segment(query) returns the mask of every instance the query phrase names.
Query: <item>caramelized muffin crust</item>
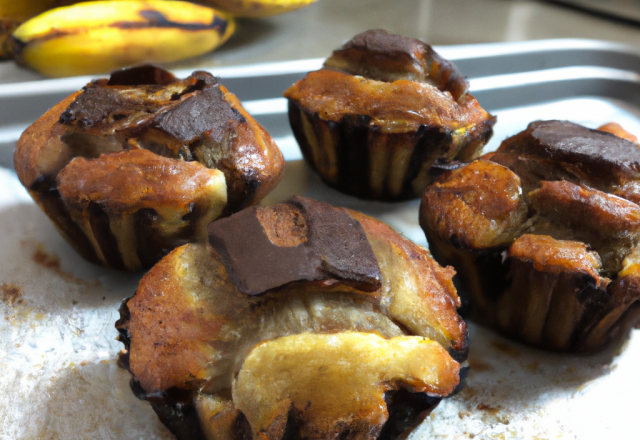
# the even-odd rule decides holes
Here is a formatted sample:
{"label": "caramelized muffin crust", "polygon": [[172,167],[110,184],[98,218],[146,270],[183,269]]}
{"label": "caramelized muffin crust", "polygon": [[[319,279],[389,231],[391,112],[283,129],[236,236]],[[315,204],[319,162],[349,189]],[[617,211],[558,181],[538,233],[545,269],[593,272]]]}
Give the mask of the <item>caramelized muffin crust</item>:
{"label": "caramelized muffin crust", "polygon": [[459,104],[452,100],[450,95],[442,92],[431,84],[400,79],[390,83],[377,80],[350,75],[342,72],[330,70],[322,70],[308,73],[304,81],[297,83],[285,92],[285,97],[295,101],[312,113],[317,113],[322,120],[339,122],[347,115],[365,115],[369,118],[368,125],[386,133],[400,133],[418,130],[421,125],[450,127],[454,130],[470,125],[482,123],[487,114],[474,99]]}

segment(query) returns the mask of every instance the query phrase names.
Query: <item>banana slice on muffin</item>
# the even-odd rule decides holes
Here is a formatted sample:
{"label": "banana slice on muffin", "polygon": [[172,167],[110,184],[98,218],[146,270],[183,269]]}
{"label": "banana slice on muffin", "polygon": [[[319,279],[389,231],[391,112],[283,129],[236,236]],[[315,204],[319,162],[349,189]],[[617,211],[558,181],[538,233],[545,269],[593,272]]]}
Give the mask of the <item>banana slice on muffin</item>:
{"label": "banana slice on muffin", "polygon": [[450,264],[455,267],[474,316],[508,336],[539,347],[561,351],[592,351],[603,347],[609,340],[627,331],[640,317],[640,280],[637,266],[640,240],[640,149],[619,127],[606,126],[601,130],[593,130],[565,121],[538,121],[530,124],[526,130],[505,140],[497,151],[459,168],[445,172],[424,193],[420,210],[420,221],[434,256],[441,264]]}
{"label": "banana slice on muffin", "polygon": [[466,360],[468,342],[466,325],[456,312],[460,302],[452,283],[453,269],[440,267],[425,249],[396,234],[389,226],[361,214],[299,196],[275,205],[249,208],[208,226],[210,244],[189,244],[175,249],[145,275],[134,296],[124,302],[117,326],[126,348],[121,359],[131,373],[133,391],[150,402],[162,421],[181,439],[305,438],[316,439],[348,436],[360,439],[394,438],[421,420],[442,398],[452,393],[460,381],[460,363]]}
{"label": "banana slice on muffin", "polygon": [[266,131],[243,109],[238,100],[209,73],[195,72],[184,80],[177,79],[170,73],[151,65],[117,71],[108,79],[94,81],[56,105],[25,131],[18,142],[14,158],[15,168],[22,183],[70,243],[85,259],[108,267],[130,270],[149,268],[172,249],[188,242],[206,240],[206,225],[215,218],[232,213],[256,203],[275,187],[284,169],[282,154]]}

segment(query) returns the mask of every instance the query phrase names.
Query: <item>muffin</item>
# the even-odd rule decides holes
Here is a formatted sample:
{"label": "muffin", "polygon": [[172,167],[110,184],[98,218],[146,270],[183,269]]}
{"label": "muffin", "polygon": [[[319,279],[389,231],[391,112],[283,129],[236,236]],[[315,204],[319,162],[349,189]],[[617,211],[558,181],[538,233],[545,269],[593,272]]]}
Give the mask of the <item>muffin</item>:
{"label": "muffin", "polygon": [[357,35],[329,57],[321,70],[312,72],[283,93],[289,103],[289,120],[304,157],[326,184],[344,193],[363,198],[390,201],[397,201],[419,197],[431,180],[429,170],[434,163],[456,159],[466,161],[474,159],[491,136],[495,118],[488,114],[468,92],[468,85],[463,75],[453,64],[442,58],[428,45],[418,40],[388,33],[382,30],[371,30]]}
{"label": "muffin", "polygon": [[120,359],[132,375],[132,390],[141,398],[148,400],[164,424],[180,439],[215,439],[348,438],[361,439],[394,438],[421,421],[438,402],[459,386],[461,367],[467,356],[467,328],[457,312],[459,300],[452,283],[453,269],[440,267],[423,248],[400,236],[385,224],[361,214],[300,196],[271,206],[252,207],[208,225],[209,244],[187,244],[172,251],[143,277],[134,296],[124,302],[116,326],[126,347]]}
{"label": "muffin", "polygon": [[112,268],[134,270],[150,267],[175,247],[194,241],[206,241],[206,225],[215,218],[235,212],[256,203],[274,188],[283,173],[284,165],[282,154],[266,131],[244,110],[235,96],[229,92],[208,72],[196,72],[182,81],[158,67],[142,66],[114,72],[109,79],[94,81],[53,107],[25,131],[18,142],[14,158],[15,169],[21,182],[71,245],[87,260]]}
{"label": "muffin", "polygon": [[442,264],[451,264],[456,268],[460,290],[466,295],[472,316],[510,337],[541,348],[568,352],[597,350],[635,324],[640,316],[640,268],[638,264],[640,253],[640,150],[637,144],[603,130],[618,131],[611,127],[595,130],[564,121],[538,121],[530,124],[527,129],[505,140],[497,151],[457,169],[444,172],[424,193],[420,210],[420,223],[425,232],[432,254]]}

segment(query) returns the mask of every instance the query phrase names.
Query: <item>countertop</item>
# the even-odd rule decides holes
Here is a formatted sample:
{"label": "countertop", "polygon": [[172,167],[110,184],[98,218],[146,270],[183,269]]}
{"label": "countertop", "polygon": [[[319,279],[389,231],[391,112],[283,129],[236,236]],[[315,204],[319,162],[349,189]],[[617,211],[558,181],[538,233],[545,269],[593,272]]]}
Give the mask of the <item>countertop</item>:
{"label": "countertop", "polygon": [[[238,21],[237,31],[224,46],[204,56],[164,66],[173,69],[203,68],[215,70],[216,67],[321,57],[325,57],[334,49],[357,33],[372,28],[378,28],[421,39],[433,45],[443,45],[532,40],[556,38],[583,38],[605,40],[640,45],[640,26],[541,1],[519,0],[319,0],[310,6],[284,15],[263,19],[243,19]],[[0,84],[43,79],[40,74],[18,67],[12,61],[0,62]]]}

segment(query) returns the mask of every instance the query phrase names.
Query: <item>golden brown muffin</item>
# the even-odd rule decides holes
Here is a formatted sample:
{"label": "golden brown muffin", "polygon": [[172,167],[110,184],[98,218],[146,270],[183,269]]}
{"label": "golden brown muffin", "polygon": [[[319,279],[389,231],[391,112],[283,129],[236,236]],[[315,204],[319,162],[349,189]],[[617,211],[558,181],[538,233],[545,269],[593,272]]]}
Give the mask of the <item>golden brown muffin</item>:
{"label": "golden brown muffin", "polygon": [[206,224],[221,215],[227,215],[258,202],[277,184],[285,167],[282,154],[266,131],[244,110],[235,96],[230,93],[208,72],[195,72],[184,80],[178,80],[170,73],[151,65],[117,71],[110,78],[94,81],[52,108],[25,131],[18,142],[14,158],[15,168],[22,183],[72,246],[87,260],[113,268],[132,270],[148,268],[174,248],[188,242],[206,241]]}
{"label": "golden brown muffin", "polygon": [[132,388],[138,396],[149,401],[160,418],[179,439],[217,439],[347,438],[359,439],[394,438],[423,419],[436,404],[455,389],[460,380],[460,363],[466,359],[468,342],[466,325],[456,312],[460,302],[452,283],[453,269],[440,267],[425,249],[400,236],[385,224],[361,214],[299,196],[271,206],[250,208],[209,225],[209,244],[188,244],[172,251],[144,276],[134,296],[123,303],[117,327],[126,350],[120,359],[132,374]]}
{"label": "golden brown muffin", "polygon": [[[640,318],[638,300],[640,292],[637,263],[640,252],[640,190],[640,150],[619,127],[604,126],[602,130],[593,130],[565,121],[538,121],[530,124],[526,130],[504,141],[498,150],[458,169],[445,172],[424,193],[420,210],[420,222],[435,258],[442,264],[452,264],[457,270],[462,292],[467,293],[472,316],[514,338],[535,346],[558,351],[591,351],[601,348],[611,339],[623,333]],[[627,139],[608,133],[613,129]]]}
{"label": "golden brown muffin", "polygon": [[305,159],[328,185],[342,192],[364,198],[393,201],[419,197],[430,181],[429,169],[437,161],[463,160],[468,161],[474,159],[491,136],[495,118],[488,114],[468,92],[467,81],[453,64],[442,58],[423,42],[378,30],[371,30],[357,35],[326,60],[323,69],[311,73],[283,93],[289,101],[289,120]]}

